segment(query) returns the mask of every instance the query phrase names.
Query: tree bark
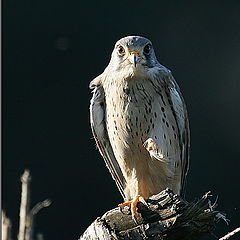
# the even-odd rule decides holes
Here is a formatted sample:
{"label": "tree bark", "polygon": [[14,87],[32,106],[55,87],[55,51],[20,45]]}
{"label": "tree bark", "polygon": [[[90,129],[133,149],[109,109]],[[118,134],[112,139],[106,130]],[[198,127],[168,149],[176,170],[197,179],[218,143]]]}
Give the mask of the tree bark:
{"label": "tree bark", "polygon": [[141,213],[137,215],[136,222],[132,218],[129,210],[126,206],[121,212],[118,207],[107,212],[101,217],[97,218],[86,230],[82,235],[79,240],[94,240],[98,239],[109,240],[127,240],[131,239],[140,240],[146,239],[177,240],[196,240],[207,234],[211,233],[215,228],[215,224],[221,219],[227,221],[223,214],[215,210],[216,204],[211,205],[209,198],[211,193],[206,193],[202,198],[197,201],[189,203],[179,196],[174,194],[171,190],[167,189],[153,196],[146,200],[148,207],[141,203],[138,204],[138,212]]}

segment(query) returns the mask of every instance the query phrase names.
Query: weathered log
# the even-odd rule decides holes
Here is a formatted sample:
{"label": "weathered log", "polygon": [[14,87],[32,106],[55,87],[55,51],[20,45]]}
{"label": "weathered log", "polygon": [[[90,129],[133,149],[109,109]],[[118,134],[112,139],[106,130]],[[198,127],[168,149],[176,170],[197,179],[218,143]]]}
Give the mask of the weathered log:
{"label": "weathered log", "polygon": [[79,240],[90,240],[97,239],[110,240],[114,239],[119,240],[126,240],[133,239],[140,240],[145,239],[178,240],[197,240],[213,231],[217,222],[222,219],[226,221],[225,215],[215,210],[216,204],[212,205],[209,199],[211,193],[206,193],[202,198],[194,202],[189,203],[168,189],[167,189],[153,196],[146,200],[148,207],[141,203],[138,204],[138,212],[136,220],[135,222],[132,218],[128,207],[125,207],[121,212],[118,207],[107,212],[101,217],[97,218],[87,229],[82,235]]}

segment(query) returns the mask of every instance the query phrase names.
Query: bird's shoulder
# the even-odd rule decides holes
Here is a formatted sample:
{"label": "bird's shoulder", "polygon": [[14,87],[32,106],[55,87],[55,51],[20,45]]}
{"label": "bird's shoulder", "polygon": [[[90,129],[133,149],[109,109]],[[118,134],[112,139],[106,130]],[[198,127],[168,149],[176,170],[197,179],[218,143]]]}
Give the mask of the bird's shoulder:
{"label": "bird's shoulder", "polygon": [[89,87],[91,89],[93,89],[102,85],[103,73],[101,74],[96,77],[90,82]]}

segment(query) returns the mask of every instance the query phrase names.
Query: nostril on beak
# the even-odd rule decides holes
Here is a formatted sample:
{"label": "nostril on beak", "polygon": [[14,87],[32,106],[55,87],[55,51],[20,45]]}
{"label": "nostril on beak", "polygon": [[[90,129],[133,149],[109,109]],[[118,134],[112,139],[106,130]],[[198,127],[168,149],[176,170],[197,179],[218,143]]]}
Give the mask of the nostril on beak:
{"label": "nostril on beak", "polygon": [[139,56],[137,55],[138,54],[132,53],[129,58],[131,62],[134,66],[135,68],[139,60]]}

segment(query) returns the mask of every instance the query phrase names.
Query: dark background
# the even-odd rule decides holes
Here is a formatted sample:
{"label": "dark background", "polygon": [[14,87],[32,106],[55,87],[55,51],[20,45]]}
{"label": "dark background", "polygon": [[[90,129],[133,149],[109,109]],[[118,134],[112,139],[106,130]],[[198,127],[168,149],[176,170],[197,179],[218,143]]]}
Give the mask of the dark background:
{"label": "dark background", "polygon": [[220,237],[240,224],[239,162],[240,74],[240,1],[230,1],[211,3],[197,2],[191,3],[175,1],[96,1],[50,0],[4,0],[3,5],[3,165],[3,207],[13,222],[14,238],[18,229],[18,213],[20,198],[20,184],[19,179],[25,168],[30,169],[32,176],[32,205],[47,198],[53,201],[51,207],[42,210],[37,216],[35,231],[44,233],[45,239],[75,240],[95,218],[123,201],[102,160],[95,148],[90,129],[88,108],[91,95],[88,85],[91,80],[102,72],[108,63],[115,42],[120,38],[127,35],[143,35],[152,40],[158,58],[161,63],[171,69],[182,90],[188,107],[191,129],[191,165],[188,177],[187,198],[190,202],[211,189],[214,196],[218,196],[219,209],[225,212],[230,220],[229,226],[223,223],[219,224],[215,234]]}

